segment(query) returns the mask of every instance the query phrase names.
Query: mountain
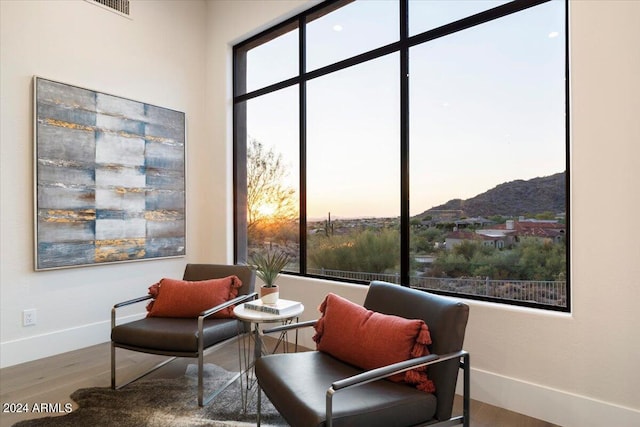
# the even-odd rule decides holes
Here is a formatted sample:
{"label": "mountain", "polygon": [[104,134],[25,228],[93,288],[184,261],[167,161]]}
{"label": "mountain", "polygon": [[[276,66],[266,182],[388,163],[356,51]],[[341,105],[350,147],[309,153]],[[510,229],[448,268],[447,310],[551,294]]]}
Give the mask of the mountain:
{"label": "mountain", "polygon": [[536,214],[544,212],[560,213],[566,211],[566,196],[565,173],[561,172],[550,176],[534,178],[529,180],[517,180],[501,184],[496,187],[467,200],[453,199],[440,206],[434,207],[416,216],[420,218],[427,216],[436,216],[437,211],[450,210],[462,211],[459,216],[470,217],[498,215],[507,216],[517,216],[527,214]]}

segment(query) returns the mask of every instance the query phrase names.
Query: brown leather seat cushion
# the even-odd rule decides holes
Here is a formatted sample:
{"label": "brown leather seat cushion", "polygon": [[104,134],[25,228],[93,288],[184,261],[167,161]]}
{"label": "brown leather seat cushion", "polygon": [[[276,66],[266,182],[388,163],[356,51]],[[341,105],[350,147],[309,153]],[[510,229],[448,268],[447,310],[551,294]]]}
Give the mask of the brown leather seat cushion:
{"label": "brown leather seat cushion", "polygon": [[[198,318],[163,318],[151,317],[116,326],[112,331],[111,336],[112,341],[118,345],[155,349],[163,351],[190,352],[198,352],[197,338],[198,334]],[[238,334],[238,321],[234,319],[212,319],[204,321],[204,349]]]}
{"label": "brown leather seat cushion", "polygon": [[[361,370],[338,360],[327,354],[315,351],[290,354],[279,354],[264,356],[256,361],[255,368],[261,386],[274,405],[290,425],[305,427],[325,425],[326,390],[330,387],[332,382],[361,372]],[[434,395],[420,391],[409,385],[383,380],[336,393],[333,398],[334,426],[374,426],[387,427],[397,425],[414,425],[433,418],[436,408],[436,399]],[[357,419],[352,418],[357,413]]]}

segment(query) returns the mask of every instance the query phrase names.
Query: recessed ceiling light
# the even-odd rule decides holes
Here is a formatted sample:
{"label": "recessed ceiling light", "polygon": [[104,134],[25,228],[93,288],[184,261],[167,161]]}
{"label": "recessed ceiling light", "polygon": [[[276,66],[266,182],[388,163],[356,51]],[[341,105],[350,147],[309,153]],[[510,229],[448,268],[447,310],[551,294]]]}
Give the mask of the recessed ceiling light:
{"label": "recessed ceiling light", "polygon": [[549,39],[550,38],[555,38],[559,36],[559,32],[555,31],[553,31],[548,34]]}
{"label": "recessed ceiling light", "polygon": [[332,27],[334,31],[339,32],[343,30],[343,29],[342,25],[338,24],[336,24]]}

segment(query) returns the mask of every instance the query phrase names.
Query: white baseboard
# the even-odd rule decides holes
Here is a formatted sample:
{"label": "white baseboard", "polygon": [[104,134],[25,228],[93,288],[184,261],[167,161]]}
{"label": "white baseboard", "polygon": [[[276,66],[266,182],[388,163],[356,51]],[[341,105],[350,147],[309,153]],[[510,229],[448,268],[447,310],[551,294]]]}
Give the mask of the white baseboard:
{"label": "white baseboard", "polygon": [[[471,369],[471,397],[476,400],[529,416],[564,427],[600,427],[604,426],[621,427],[631,427],[640,426],[640,410],[621,406],[616,404],[571,393],[477,369]],[[459,375],[458,389],[460,394],[462,390],[462,375]],[[473,411],[470,416],[473,420]]]}
{"label": "white baseboard", "polygon": [[[110,320],[84,325],[78,327],[55,331],[0,343],[0,368],[3,368],[75,350],[110,341],[110,331],[111,325]],[[119,323],[123,320],[131,321],[143,317],[139,314],[119,318]]]}

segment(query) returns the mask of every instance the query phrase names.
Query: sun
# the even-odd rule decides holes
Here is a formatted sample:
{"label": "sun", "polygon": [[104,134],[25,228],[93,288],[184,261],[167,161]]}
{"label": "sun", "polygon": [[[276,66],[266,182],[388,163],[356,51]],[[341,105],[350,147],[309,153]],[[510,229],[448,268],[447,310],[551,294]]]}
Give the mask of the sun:
{"label": "sun", "polygon": [[262,217],[270,217],[274,215],[276,213],[277,209],[277,205],[273,203],[263,203],[257,207],[257,213]]}

